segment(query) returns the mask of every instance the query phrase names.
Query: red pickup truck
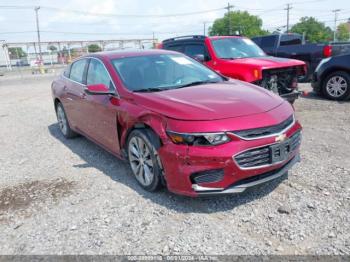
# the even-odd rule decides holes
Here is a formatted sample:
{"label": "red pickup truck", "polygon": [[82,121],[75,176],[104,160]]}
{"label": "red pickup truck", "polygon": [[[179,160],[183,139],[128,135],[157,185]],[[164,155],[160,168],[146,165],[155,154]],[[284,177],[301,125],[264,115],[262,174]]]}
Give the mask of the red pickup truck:
{"label": "red pickup truck", "polygon": [[305,75],[306,71],[306,67],[304,62],[297,60],[268,56],[253,41],[248,38],[237,36],[217,36],[209,37],[197,35],[172,38],[164,40],[159,48],[181,52],[203,63],[212,69],[228,77],[237,79],[261,86],[279,95],[292,103],[299,97],[298,87],[298,77]]}

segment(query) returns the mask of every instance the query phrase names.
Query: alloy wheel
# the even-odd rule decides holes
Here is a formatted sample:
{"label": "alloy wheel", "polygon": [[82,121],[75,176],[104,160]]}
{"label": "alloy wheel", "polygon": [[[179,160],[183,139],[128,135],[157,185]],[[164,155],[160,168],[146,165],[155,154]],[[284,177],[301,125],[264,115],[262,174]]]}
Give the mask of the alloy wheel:
{"label": "alloy wheel", "polygon": [[154,172],[153,163],[150,150],[142,138],[135,136],[130,139],[128,149],[128,153],[130,165],[134,174],[136,178],[142,185],[146,187],[152,184],[154,177]]}
{"label": "alloy wheel", "polygon": [[61,131],[65,136],[67,133],[67,120],[64,112],[62,106],[58,106],[57,109],[57,117],[58,123]]}
{"label": "alloy wheel", "polygon": [[346,92],[348,88],[348,87],[346,79],[341,76],[333,76],[333,77],[329,79],[326,85],[326,89],[328,94],[333,97],[336,98],[338,98],[344,95]]}

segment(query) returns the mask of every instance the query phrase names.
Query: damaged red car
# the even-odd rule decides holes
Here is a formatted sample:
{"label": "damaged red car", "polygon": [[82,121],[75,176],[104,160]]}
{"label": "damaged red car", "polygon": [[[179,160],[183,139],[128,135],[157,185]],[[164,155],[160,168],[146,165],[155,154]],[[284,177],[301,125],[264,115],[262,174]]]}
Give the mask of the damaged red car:
{"label": "damaged red car", "polygon": [[139,183],[145,190],[152,191],[164,186],[174,193],[190,196],[236,193],[242,192],[250,187],[270,181],[285,174],[299,159],[299,148],[301,140],[301,126],[295,118],[293,109],[290,104],[278,96],[260,87],[242,81],[229,79],[216,73],[195,60],[175,52],[163,50],[152,50],[148,51],[130,51],[106,53],[98,53],[80,58],[72,63],[52,84],[52,91],[59,127],[65,137],[70,139],[80,133],[118,157],[128,160],[133,174]]}

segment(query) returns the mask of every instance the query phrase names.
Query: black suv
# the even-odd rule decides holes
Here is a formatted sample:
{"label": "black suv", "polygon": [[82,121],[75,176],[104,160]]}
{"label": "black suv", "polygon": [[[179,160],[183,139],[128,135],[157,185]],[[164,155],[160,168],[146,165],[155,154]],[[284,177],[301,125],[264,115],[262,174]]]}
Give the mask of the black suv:
{"label": "black suv", "polygon": [[314,91],[330,99],[337,100],[345,100],[350,98],[350,54],[344,55],[327,58],[322,60],[316,69],[313,75],[312,84]]}

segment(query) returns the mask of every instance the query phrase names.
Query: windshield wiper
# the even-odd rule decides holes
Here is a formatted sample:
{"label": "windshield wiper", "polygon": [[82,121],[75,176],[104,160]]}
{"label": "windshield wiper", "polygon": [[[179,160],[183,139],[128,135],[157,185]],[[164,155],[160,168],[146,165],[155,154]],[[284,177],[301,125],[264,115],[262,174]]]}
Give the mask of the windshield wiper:
{"label": "windshield wiper", "polygon": [[137,90],[133,90],[133,92],[157,92],[167,90],[169,89],[160,88],[156,87],[152,87],[150,88],[141,89]]}
{"label": "windshield wiper", "polygon": [[216,83],[220,81],[215,81],[207,80],[205,81],[197,81],[191,82],[187,84],[178,86],[175,88],[182,88],[191,86],[202,85],[200,84]]}

